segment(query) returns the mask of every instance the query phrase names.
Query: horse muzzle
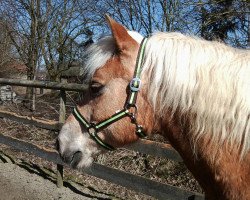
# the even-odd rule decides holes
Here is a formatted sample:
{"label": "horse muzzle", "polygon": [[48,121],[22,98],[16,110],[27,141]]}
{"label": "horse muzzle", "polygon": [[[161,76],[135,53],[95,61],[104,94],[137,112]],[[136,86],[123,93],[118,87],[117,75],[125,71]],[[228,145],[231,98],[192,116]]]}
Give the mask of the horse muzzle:
{"label": "horse muzzle", "polygon": [[70,167],[75,169],[79,167],[78,166],[82,159],[83,155],[81,151],[77,151],[75,152],[69,152],[62,154],[61,155],[61,156],[63,160],[66,164],[70,165]]}

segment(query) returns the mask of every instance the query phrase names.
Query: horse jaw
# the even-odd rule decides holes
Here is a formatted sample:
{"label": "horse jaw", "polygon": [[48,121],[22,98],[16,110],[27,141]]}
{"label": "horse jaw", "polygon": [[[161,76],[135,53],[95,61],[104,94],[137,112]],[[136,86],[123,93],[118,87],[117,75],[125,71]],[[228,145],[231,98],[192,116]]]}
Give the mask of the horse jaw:
{"label": "horse jaw", "polygon": [[77,169],[90,167],[93,162],[95,156],[99,154],[100,154],[101,151],[89,136],[87,133],[82,133],[80,125],[74,120],[65,123],[62,128],[59,135],[58,136],[59,148],[59,152],[64,162],[71,166],[73,168],[77,168]]}

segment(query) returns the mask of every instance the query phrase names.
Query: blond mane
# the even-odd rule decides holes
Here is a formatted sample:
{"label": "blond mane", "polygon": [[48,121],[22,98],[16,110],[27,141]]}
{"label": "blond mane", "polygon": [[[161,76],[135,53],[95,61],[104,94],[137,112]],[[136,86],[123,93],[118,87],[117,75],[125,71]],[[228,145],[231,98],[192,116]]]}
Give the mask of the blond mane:
{"label": "blond mane", "polygon": [[[242,157],[250,150],[250,54],[248,50],[240,50],[232,48],[217,42],[210,42],[197,38],[186,36],[179,33],[157,33],[149,38],[146,48],[142,74],[149,81],[148,96],[151,103],[159,117],[165,114],[166,110],[171,110],[173,114],[177,111],[195,117],[194,123],[190,124],[193,137],[193,145],[195,148],[195,143],[206,134],[211,134],[211,141],[219,147],[224,141],[234,145],[240,150]],[[88,78],[91,78],[93,74],[97,69],[105,64],[113,55],[115,51],[115,40],[110,36],[100,40],[89,48],[86,52],[87,57],[85,65],[85,70]],[[140,43],[142,37],[137,34],[130,34]]]}
{"label": "blond mane", "polygon": [[183,35],[179,33],[158,33],[149,38],[146,49],[143,71],[149,81],[149,97],[156,112],[160,116],[170,109],[174,114],[178,109],[178,112],[191,116],[195,116],[194,122],[190,123],[194,143],[206,134],[211,134],[211,142],[215,144],[219,147],[224,141],[237,147],[243,157],[250,149],[250,51],[235,49],[217,42],[210,42],[196,38]]}

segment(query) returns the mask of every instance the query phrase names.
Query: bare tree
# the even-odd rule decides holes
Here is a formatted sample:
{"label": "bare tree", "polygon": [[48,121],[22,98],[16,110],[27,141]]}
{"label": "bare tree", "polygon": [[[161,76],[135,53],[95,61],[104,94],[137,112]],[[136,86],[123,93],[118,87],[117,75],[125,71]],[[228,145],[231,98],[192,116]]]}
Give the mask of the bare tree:
{"label": "bare tree", "polygon": [[12,43],[16,49],[18,53],[19,57],[27,67],[27,78],[30,80],[34,79],[34,74],[36,67],[39,55],[39,51],[40,39],[38,33],[39,29],[39,21],[37,13],[40,8],[41,4],[40,0],[15,0],[17,1],[9,0],[1,2],[1,13],[3,13],[8,20],[13,22],[14,26],[7,26],[5,27],[7,31]]}
{"label": "bare tree", "polygon": [[250,5],[248,0],[195,0],[191,1],[183,0],[123,0],[119,1],[115,0],[108,0],[103,2],[102,8],[99,13],[102,15],[107,12],[118,21],[125,25],[127,28],[138,31],[145,35],[149,35],[153,32],[158,31],[178,31],[190,34],[198,35],[209,40],[218,40],[223,41],[231,45],[241,47],[245,47],[249,46],[250,37],[249,20],[249,9]]}
{"label": "bare tree", "polygon": [[85,51],[82,47],[107,31],[107,26],[104,22],[104,14],[109,14],[128,28],[139,32],[145,35],[149,35],[156,31],[179,31],[202,36],[208,39],[218,38],[236,46],[246,46],[250,42],[249,25],[249,4],[247,0],[232,0],[228,1],[224,0],[195,0],[191,1],[181,0],[107,0],[92,1],[88,0],[6,0],[0,2],[0,15],[10,22],[11,26],[6,26],[7,33],[20,58],[26,65],[28,69],[27,75],[29,79],[33,79],[35,70],[39,60],[45,64],[52,80],[59,81],[61,73],[69,67],[71,63],[77,60],[81,60],[81,51]]}
{"label": "bare tree", "polygon": [[[180,30],[179,24],[182,20],[179,18],[180,6],[180,0],[149,0],[145,1],[141,0],[126,0],[120,1],[112,0],[108,0],[104,2],[104,8],[106,8],[101,11],[108,13],[118,21],[120,22],[130,29],[138,31],[146,35],[149,35],[156,31],[169,31]],[[99,13],[103,14],[102,12]]]}
{"label": "bare tree", "polygon": [[1,16],[0,19],[0,31],[1,29],[0,36],[0,77],[1,75],[2,74],[9,69],[6,68],[9,63],[13,60],[13,54],[11,46],[11,41],[5,28],[7,25],[8,27],[9,22],[8,22],[4,19]]}
{"label": "bare tree", "polygon": [[195,33],[208,40],[219,40],[227,43],[234,46],[241,47],[247,47],[249,38],[249,1],[243,0],[197,0],[192,2],[190,1],[185,1],[183,5],[189,8],[188,12],[183,13],[183,18],[186,18],[187,22],[186,24],[186,28]]}
{"label": "bare tree", "polygon": [[80,59],[79,56],[82,47],[86,42],[91,41],[93,33],[91,30],[90,24],[92,25],[93,20],[89,18],[88,14],[90,7],[92,10],[93,6],[89,1],[71,1],[67,0],[56,2],[58,1],[47,0],[45,5],[43,7],[45,11],[42,16],[43,20],[43,24],[45,24],[44,29],[41,33],[41,38],[43,38],[43,42],[41,44],[42,55],[48,71],[52,80],[59,82],[60,74],[69,67],[71,62]]}
{"label": "bare tree", "polygon": [[[13,26],[4,26],[11,40],[12,44],[15,48],[18,53],[20,60],[26,65],[27,69],[27,80],[33,80],[34,78],[36,68],[39,57],[40,42],[41,38],[40,38],[38,33],[40,29],[39,24],[38,14],[41,7],[41,0],[15,0],[17,1],[9,0],[0,2],[0,6],[1,8],[0,12],[5,16],[8,21],[12,22]],[[34,99],[33,90],[32,88],[27,88],[26,95],[26,99]],[[30,104],[32,109],[33,106]]]}

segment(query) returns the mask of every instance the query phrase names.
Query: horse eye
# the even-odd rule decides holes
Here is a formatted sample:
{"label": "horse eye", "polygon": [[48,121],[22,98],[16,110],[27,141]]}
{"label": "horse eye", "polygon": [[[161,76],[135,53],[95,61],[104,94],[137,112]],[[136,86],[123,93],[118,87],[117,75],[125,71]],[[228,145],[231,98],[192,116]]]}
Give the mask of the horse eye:
{"label": "horse eye", "polygon": [[92,81],[90,85],[90,89],[91,93],[95,96],[97,96],[101,94],[104,88],[104,84],[103,86],[102,84],[98,82]]}

